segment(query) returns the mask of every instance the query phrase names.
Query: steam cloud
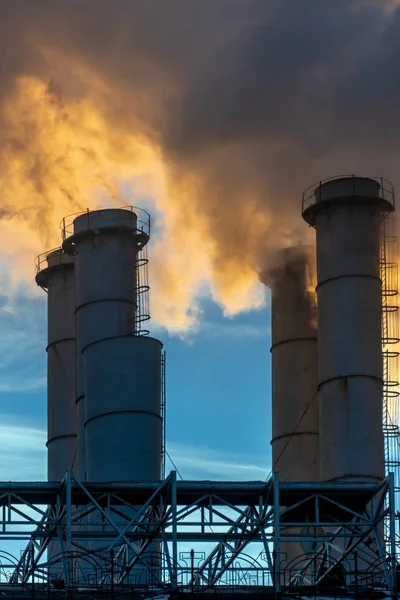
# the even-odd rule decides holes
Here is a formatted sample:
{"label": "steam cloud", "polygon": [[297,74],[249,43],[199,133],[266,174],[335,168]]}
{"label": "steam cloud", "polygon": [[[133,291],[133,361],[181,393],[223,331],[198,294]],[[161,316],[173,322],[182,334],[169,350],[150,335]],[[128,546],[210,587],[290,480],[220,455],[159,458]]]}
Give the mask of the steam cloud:
{"label": "steam cloud", "polygon": [[228,314],[260,305],[263,293],[257,274],[267,266],[272,252],[281,247],[309,241],[310,232],[300,218],[300,192],[315,180],[340,173],[383,175],[399,187],[398,166],[400,81],[397,76],[400,58],[400,8],[394,0],[294,0],[290,3],[279,0],[34,0],[2,0],[0,7],[0,202],[2,253],[8,253],[17,231],[35,252],[58,243],[57,224],[65,214],[102,204],[109,197],[122,206],[133,198],[138,205],[153,197],[164,228],[153,250],[153,315],[172,330],[182,330],[194,323],[197,297],[208,285]]}

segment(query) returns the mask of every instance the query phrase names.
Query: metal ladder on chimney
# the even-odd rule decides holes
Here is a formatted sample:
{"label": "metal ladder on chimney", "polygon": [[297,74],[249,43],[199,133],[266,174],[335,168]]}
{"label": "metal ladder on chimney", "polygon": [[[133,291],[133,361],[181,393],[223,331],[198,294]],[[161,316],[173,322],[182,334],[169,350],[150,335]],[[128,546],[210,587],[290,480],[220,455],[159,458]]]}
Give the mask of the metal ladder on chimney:
{"label": "metal ladder on chimney", "polygon": [[138,249],[135,247],[133,248],[134,258],[134,265],[132,281],[133,309],[133,333],[137,336],[145,336],[150,334],[148,329],[143,328],[143,324],[150,320],[149,296],[148,267],[147,245]]}
{"label": "metal ladder on chimney", "polygon": [[[133,310],[132,318],[133,324],[133,334],[136,336],[146,336],[150,333],[148,329],[143,328],[143,324],[150,320],[149,286],[148,273],[148,263],[147,246],[143,246],[139,250],[135,245],[132,250],[134,254],[134,266],[132,280]],[[161,479],[165,479],[166,451],[166,353],[162,351],[161,362],[161,404],[160,408],[161,418]]]}
{"label": "metal ladder on chimney", "polygon": [[[396,505],[400,504],[400,417],[399,394],[399,361],[400,339],[399,324],[398,283],[397,244],[396,225],[394,214],[390,213],[383,219],[381,229],[381,243],[380,272],[382,284],[382,344],[383,366],[383,423],[385,466],[385,473],[393,472],[395,480]],[[388,520],[385,524],[385,539],[389,538],[389,525]]]}

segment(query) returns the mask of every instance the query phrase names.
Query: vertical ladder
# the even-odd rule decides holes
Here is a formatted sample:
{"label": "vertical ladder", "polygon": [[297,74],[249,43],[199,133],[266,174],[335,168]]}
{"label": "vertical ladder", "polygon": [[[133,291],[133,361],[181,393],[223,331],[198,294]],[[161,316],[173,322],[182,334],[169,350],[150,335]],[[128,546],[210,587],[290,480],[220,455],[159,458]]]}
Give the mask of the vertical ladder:
{"label": "vertical ladder", "polygon": [[148,329],[143,328],[143,324],[150,320],[149,293],[148,268],[147,245],[138,249],[132,248],[135,254],[133,263],[134,263],[132,282],[133,310],[132,318],[133,324],[133,333],[137,336],[145,336],[150,334]]}
{"label": "vertical ladder", "polygon": [[[381,229],[381,241],[380,272],[382,284],[382,341],[383,375],[383,427],[384,441],[385,475],[393,471],[395,480],[396,504],[398,505],[400,488],[400,435],[399,388],[399,345],[400,341],[399,324],[398,282],[397,247],[396,224],[394,214],[390,213],[383,219]],[[385,525],[385,538],[389,539],[389,523],[387,518]]]}
{"label": "vertical ladder", "polygon": [[[147,246],[143,246],[138,249],[135,245],[132,249],[134,256],[133,262],[134,266],[132,278],[132,295],[133,299],[132,316],[133,334],[137,336],[145,336],[149,335],[149,330],[143,328],[143,324],[150,320],[149,289],[148,271],[147,267],[148,263]],[[161,357],[161,404],[160,408],[161,418],[161,479],[165,480],[166,454],[166,354],[164,350]]]}
{"label": "vertical ladder", "polygon": [[[143,328],[143,324],[150,320],[149,289],[148,271],[147,266],[148,264],[147,245],[138,248],[134,244],[132,251],[134,254],[133,262],[134,266],[132,277],[132,296],[133,300],[132,315],[132,331],[135,336],[145,336],[149,335],[149,330]],[[165,476],[166,450],[166,353],[162,351],[161,362],[161,403],[160,407],[161,419],[161,479],[164,480]]]}

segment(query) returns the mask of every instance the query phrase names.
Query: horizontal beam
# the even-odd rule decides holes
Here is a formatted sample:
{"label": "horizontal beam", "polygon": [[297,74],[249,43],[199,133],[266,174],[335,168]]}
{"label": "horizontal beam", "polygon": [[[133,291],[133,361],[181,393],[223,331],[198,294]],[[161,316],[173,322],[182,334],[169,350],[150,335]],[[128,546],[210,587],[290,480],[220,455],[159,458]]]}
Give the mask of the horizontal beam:
{"label": "horizontal beam", "polygon": [[[229,482],[219,481],[177,481],[176,486],[178,505],[189,505],[196,502],[201,495],[212,495],[217,497],[213,499],[213,504],[220,505],[227,503],[239,506],[259,505],[260,501],[265,505],[272,506],[272,482],[252,481]],[[312,482],[300,482],[290,483],[286,482],[279,485],[280,499],[280,505],[288,507],[297,503],[308,496],[319,494],[326,496],[333,500],[340,499],[341,504],[365,504],[370,498],[376,494],[380,486],[374,483]],[[0,506],[4,506],[29,503],[35,505],[56,505],[59,500],[63,484],[54,482],[0,482]],[[118,497],[114,503],[118,504],[119,500],[135,506],[144,504],[160,485],[160,481],[153,482],[107,483],[85,482],[85,489],[91,494],[97,496],[111,494]],[[78,505],[87,504],[87,497],[77,484],[72,483],[72,505]],[[169,497],[163,498],[167,504]],[[203,504],[208,504],[206,499]]]}

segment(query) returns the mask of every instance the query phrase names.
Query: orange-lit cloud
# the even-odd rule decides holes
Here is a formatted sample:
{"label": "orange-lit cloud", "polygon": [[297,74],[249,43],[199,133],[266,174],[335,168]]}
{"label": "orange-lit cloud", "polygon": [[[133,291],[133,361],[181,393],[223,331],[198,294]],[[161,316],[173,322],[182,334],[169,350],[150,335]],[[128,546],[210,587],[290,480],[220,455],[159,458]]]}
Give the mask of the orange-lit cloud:
{"label": "orange-lit cloud", "polygon": [[32,256],[60,243],[59,221],[70,213],[105,205],[143,204],[153,206],[158,228],[150,247],[153,318],[173,331],[180,332],[194,327],[201,314],[199,298],[210,293],[228,315],[262,305],[265,291],[257,278],[278,248],[311,240],[313,234],[301,220],[301,190],[314,181],[336,173],[360,170],[363,174],[394,176],[398,171],[397,151],[400,135],[394,123],[400,94],[394,77],[387,80],[384,95],[376,94],[384,67],[395,73],[400,15],[393,0],[371,0],[297,3],[289,12],[280,1],[202,0],[128,0],[8,1],[0,5],[0,164],[0,256],[12,274],[11,282],[33,280]]}
{"label": "orange-lit cloud", "polygon": [[[257,213],[253,200],[243,198],[243,213],[247,222],[253,221],[251,230],[245,231],[236,216],[224,224],[220,216],[203,213],[196,204],[201,204],[202,186],[191,172],[174,173],[165,161],[155,141],[134,130],[125,129],[116,122],[107,120],[107,106],[103,101],[108,89],[93,77],[88,95],[79,99],[57,96],[57,87],[34,77],[23,76],[16,80],[13,92],[2,105],[2,118],[7,125],[0,144],[2,161],[1,212],[2,253],[4,258],[12,256],[12,281],[16,283],[20,277],[26,282],[32,277],[32,259],[35,253],[60,244],[59,222],[69,213],[111,204],[124,205],[142,193],[153,196],[162,219],[162,233],[153,241],[151,249],[152,299],[153,318],[172,331],[184,331],[194,326],[200,314],[195,300],[204,287],[211,287],[214,298],[222,304],[227,314],[233,314],[245,308],[260,306],[263,301],[263,291],[255,276],[255,265],[248,260],[249,249],[245,249],[241,260],[243,241],[258,235],[257,226],[266,227],[265,215]],[[215,238],[226,227],[233,227],[226,237],[226,255],[230,250],[233,255],[222,260]],[[91,73],[85,73],[87,82]]]}

